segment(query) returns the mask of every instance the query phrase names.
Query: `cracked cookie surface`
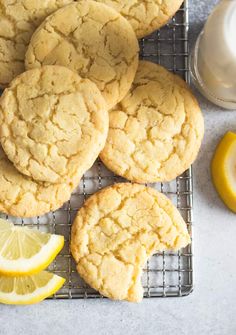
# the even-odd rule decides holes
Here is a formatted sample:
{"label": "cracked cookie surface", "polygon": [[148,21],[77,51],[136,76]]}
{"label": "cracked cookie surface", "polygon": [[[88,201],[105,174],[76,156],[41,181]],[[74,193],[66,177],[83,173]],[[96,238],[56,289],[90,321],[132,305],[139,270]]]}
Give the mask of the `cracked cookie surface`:
{"label": "cracked cookie surface", "polygon": [[106,144],[100,156],[104,164],[111,170],[117,174],[130,180],[140,183],[163,182],[172,180],[183,173],[193,162],[196,158],[203,138],[204,130],[204,123],[202,114],[199,105],[186,84],[180,77],[173,74],[161,66],[156,64],[144,61],[140,61],[139,67],[134,81],[132,86],[126,97],[109,112],[110,125],[109,132]]}
{"label": "cracked cookie surface", "polygon": [[80,178],[93,164],[105,144],[108,130],[108,115],[106,103],[96,85],[87,79],[83,79],[74,72],[62,66],[44,66],[38,69],[29,70],[18,76],[4,92],[0,99],[0,138],[2,146],[9,159],[13,162],[16,168],[22,173],[33,178],[34,180],[55,183],[60,183],[71,180],[75,177]]}
{"label": "cracked cookie surface", "polygon": [[0,211],[12,216],[21,217],[32,217],[39,216],[59,208],[63,205],[63,203],[69,200],[72,192],[80,181],[76,179],[67,183],[57,184],[39,183],[25,176],[18,171],[8,159],[1,147],[0,148]]}
{"label": "cracked cookie surface", "polygon": [[31,36],[39,24],[51,13],[59,8],[72,2],[72,0],[49,0],[45,1],[31,0],[1,0],[0,3],[0,87],[3,88],[7,86],[15,77],[24,71],[24,63],[25,55]]}
{"label": "cracked cookie surface", "polygon": [[26,54],[26,68],[33,68],[48,64],[55,64],[65,66],[77,72],[82,77],[88,78],[96,84],[102,93],[110,109],[113,106],[122,99],[129,89],[133,81],[138,64],[138,44],[137,39],[133,30],[129,23],[117,12],[113,9],[103,4],[92,1],[82,1],[72,4],[60,9],[46,19],[36,31],[33,35]]}
{"label": "cracked cookie surface", "polygon": [[72,227],[71,240],[71,248],[72,254],[77,264],[77,270],[81,277],[92,287],[97,290],[103,295],[112,299],[125,300],[136,302],[140,301],[144,295],[141,283],[142,268],[150,256],[156,252],[167,250],[177,250],[186,246],[190,243],[190,239],[185,222],[177,209],[166,196],[151,188],[136,184],[124,183],[114,185],[96,193],[88,199],[78,213]]}
{"label": "cracked cookie surface", "polygon": [[128,0],[94,0],[100,2],[112,7],[125,17],[129,21],[133,28],[138,38],[141,38],[153,32],[161,27],[167,23],[175,14],[181,6],[184,0]]}

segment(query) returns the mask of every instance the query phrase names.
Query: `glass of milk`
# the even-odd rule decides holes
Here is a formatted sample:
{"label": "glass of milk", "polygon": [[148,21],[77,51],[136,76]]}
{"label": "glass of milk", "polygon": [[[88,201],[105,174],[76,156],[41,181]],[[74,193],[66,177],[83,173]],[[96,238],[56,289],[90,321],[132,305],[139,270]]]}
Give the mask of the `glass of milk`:
{"label": "glass of milk", "polygon": [[195,85],[207,99],[220,106],[229,109],[236,109],[236,0],[221,0],[209,17],[203,29],[198,38],[190,58],[190,71],[192,79]]}

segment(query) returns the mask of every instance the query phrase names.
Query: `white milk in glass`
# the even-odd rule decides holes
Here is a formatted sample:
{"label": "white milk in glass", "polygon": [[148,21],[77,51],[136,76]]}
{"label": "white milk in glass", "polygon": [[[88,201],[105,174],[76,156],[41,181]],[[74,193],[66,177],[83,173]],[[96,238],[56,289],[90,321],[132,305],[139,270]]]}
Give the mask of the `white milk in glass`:
{"label": "white milk in glass", "polygon": [[190,70],[192,78],[195,84],[204,96],[214,103],[225,108],[232,109],[236,109],[236,0],[222,0],[216,7],[208,19],[201,34],[199,36],[190,58]]}

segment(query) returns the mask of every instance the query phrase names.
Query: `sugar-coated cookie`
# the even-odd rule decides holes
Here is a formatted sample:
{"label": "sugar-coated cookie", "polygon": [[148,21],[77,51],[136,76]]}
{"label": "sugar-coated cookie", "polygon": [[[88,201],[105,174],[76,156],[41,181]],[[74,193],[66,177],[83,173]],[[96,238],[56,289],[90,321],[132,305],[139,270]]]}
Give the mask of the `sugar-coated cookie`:
{"label": "sugar-coated cookie", "polygon": [[106,144],[100,156],[105,165],[115,173],[129,180],[140,183],[153,182],[163,182],[170,181],[183,173],[193,162],[196,158],[203,138],[204,130],[204,123],[202,114],[198,104],[187,85],[179,76],[175,75],[159,65],[150,62],[140,61],[137,73],[131,89],[123,100],[109,112],[110,120],[110,128]]}
{"label": "sugar-coated cookie", "polygon": [[161,27],[167,23],[174,15],[178,10],[183,2],[183,0],[142,0],[144,1],[136,0],[94,0],[100,2],[112,7],[120,13],[129,21],[133,28],[138,38],[141,38],[153,32]]}
{"label": "sugar-coated cookie", "polygon": [[110,109],[122,99],[129,89],[135,76],[138,64],[138,42],[134,32],[131,26],[126,19],[113,9],[103,4],[87,0],[81,0],[56,11],[44,21],[33,35],[26,56],[26,66],[28,69],[38,67],[42,65],[52,64],[63,65],[77,72],[82,77],[88,78],[98,85]]}
{"label": "sugar-coated cookie", "polygon": [[186,246],[190,243],[190,239],[185,222],[179,212],[167,197],[153,189],[137,184],[124,183],[114,185],[96,193],[88,199],[78,213],[72,227],[71,240],[71,250],[77,265],[78,274],[91,286],[103,295],[112,299],[125,300],[136,302],[140,301],[144,295],[141,283],[142,268],[149,257],[157,251],[172,250],[177,250]]}
{"label": "sugar-coated cookie", "polygon": [[24,71],[24,64],[25,54],[31,37],[33,33],[38,26],[48,15],[59,8],[72,2],[72,0],[49,0],[45,1],[33,0],[19,0],[15,1],[9,0],[1,0],[0,3],[0,88],[6,87],[14,78],[16,76]]}
{"label": "sugar-coated cookie", "polygon": [[80,180],[76,179],[69,182],[58,184],[38,183],[20,173],[7,158],[1,147],[0,149],[0,211],[6,214],[18,217],[32,217],[39,216],[59,208],[63,205],[63,203],[69,200],[72,192],[76,187]]}
{"label": "sugar-coated cookie", "polygon": [[18,76],[4,92],[0,99],[0,140],[3,148],[8,157],[19,171],[37,181],[42,181],[54,183],[62,183],[76,178],[80,179],[85,172],[92,166],[105,144],[108,131],[108,115],[106,102],[95,84],[87,79],[83,79],[70,69],[60,66],[44,66],[40,68],[29,70]]}

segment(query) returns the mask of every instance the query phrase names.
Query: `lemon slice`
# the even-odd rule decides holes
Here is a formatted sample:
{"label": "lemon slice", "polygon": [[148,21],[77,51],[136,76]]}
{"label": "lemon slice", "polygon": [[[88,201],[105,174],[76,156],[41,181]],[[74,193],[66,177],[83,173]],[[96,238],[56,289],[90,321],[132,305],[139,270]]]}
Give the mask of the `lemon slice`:
{"label": "lemon slice", "polygon": [[15,226],[10,222],[0,219],[0,272],[1,274],[17,276],[20,275],[27,275],[39,272],[47,267],[61,250],[64,244],[64,237],[59,235],[53,235],[44,233],[24,227],[19,226]]}
{"label": "lemon slice", "polygon": [[0,276],[0,303],[9,304],[32,304],[37,303],[52,295],[62,287],[66,279],[45,271],[43,271],[35,275],[27,276],[12,277],[6,276]]}
{"label": "lemon slice", "polygon": [[213,158],[211,168],[213,181],[216,188],[220,196],[228,208],[229,208],[236,213],[236,134],[232,132],[227,132],[217,147],[216,151]]}

